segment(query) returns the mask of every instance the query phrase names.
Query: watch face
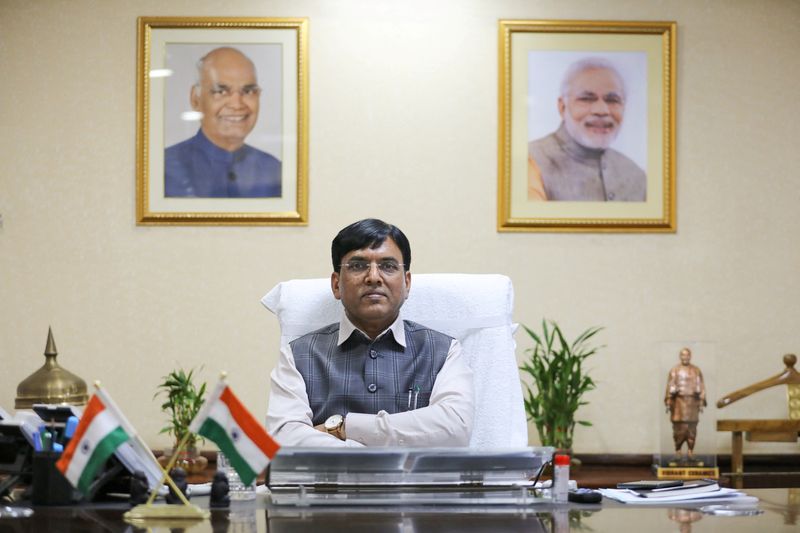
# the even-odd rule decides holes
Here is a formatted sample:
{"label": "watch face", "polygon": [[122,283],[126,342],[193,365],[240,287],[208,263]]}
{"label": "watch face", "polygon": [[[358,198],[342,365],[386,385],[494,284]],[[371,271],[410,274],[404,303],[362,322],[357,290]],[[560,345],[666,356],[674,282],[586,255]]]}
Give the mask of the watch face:
{"label": "watch face", "polygon": [[333,415],[326,420],[324,425],[325,425],[326,430],[334,430],[341,426],[343,422],[343,418],[342,415],[337,414]]}

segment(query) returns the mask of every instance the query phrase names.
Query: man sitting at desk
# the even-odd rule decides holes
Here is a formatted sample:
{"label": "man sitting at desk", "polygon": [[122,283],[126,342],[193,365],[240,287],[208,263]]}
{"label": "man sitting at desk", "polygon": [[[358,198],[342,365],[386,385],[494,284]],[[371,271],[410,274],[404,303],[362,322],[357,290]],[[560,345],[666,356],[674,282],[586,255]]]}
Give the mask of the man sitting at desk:
{"label": "man sitting at desk", "polygon": [[473,418],[473,392],[472,373],[462,355],[460,343],[451,337],[400,317],[400,309],[408,296],[411,282],[409,241],[399,228],[376,219],[365,219],[343,228],[333,240],[331,286],[334,297],[342,301],[344,309],[340,321],[298,338],[282,349],[278,363],[271,375],[271,388],[267,420],[268,429],[280,444],[288,446],[467,446],[470,438]]}

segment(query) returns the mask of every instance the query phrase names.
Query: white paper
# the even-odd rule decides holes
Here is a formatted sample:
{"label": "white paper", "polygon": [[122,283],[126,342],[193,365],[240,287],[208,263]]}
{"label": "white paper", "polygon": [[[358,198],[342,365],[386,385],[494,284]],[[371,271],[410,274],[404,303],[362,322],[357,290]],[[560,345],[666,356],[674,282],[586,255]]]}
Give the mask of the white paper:
{"label": "white paper", "polygon": [[653,498],[646,498],[626,489],[598,489],[604,496],[617,501],[628,504],[643,505],[655,505],[667,503],[698,501],[702,503],[719,500],[728,502],[745,503],[753,503],[758,502],[758,498],[746,495],[745,493],[729,488],[721,488],[717,491],[713,491],[700,493]]}

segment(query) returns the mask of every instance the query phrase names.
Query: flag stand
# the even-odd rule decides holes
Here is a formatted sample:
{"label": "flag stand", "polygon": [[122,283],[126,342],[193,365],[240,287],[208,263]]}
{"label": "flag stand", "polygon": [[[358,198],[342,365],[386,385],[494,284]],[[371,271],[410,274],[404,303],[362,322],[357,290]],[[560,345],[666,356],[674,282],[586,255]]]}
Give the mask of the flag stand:
{"label": "flag stand", "polygon": [[[210,512],[190,503],[181,490],[176,486],[169,473],[176,461],[179,452],[184,448],[190,434],[187,433],[176,448],[167,466],[162,469],[163,475],[161,480],[152,491],[148,500],[145,504],[138,505],[123,515],[124,520],[133,525],[144,525],[148,526],[161,525],[167,526],[172,525],[179,521],[183,524],[192,521],[201,521],[210,517]],[[165,481],[170,485],[184,505],[153,505],[154,500],[158,493],[159,489]],[[141,439],[137,433],[136,438]]]}
{"label": "flag stand", "polygon": [[[238,464],[235,468],[243,480],[253,481],[275,455],[280,447],[230,390],[226,383],[226,373],[222,371],[219,383],[196,415],[189,427],[189,432],[182,438],[168,464],[163,470],[163,475],[160,482],[150,495],[147,502],[134,508],[123,515],[126,521],[134,525],[152,526],[156,524],[175,525],[180,520],[182,525],[189,521],[200,521],[210,517],[210,512],[191,505],[169,475],[179,453],[185,446],[190,434],[197,434],[213,440],[229,458],[234,454],[237,458]],[[168,482],[184,505],[171,505],[153,506],[152,503],[164,481]],[[251,443],[240,448],[237,441]]]}

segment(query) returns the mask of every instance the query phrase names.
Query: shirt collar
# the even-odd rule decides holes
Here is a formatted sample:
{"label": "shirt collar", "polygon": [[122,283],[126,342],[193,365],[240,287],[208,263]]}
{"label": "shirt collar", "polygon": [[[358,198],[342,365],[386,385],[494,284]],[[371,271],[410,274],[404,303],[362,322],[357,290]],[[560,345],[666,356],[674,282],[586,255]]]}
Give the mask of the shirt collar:
{"label": "shirt collar", "polygon": [[[368,338],[370,337],[354,325],[349,319],[344,309],[341,314],[340,322],[339,335],[337,342],[337,346],[342,345],[356,330]],[[396,320],[385,330],[379,334],[377,338],[380,338],[389,332],[391,333],[398,344],[404,348],[406,347],[406,343],[405,330],[401,314],[398,314]]]}
{"label": "shirt collar", "polygon": [[202,129],[199,129],[195,137],[197,143],[206,154],[208,154],[211,159],[230,164],[243,158],[246,152],[246,144],[234,152],[230,152],[216,145],[203,133]]}

